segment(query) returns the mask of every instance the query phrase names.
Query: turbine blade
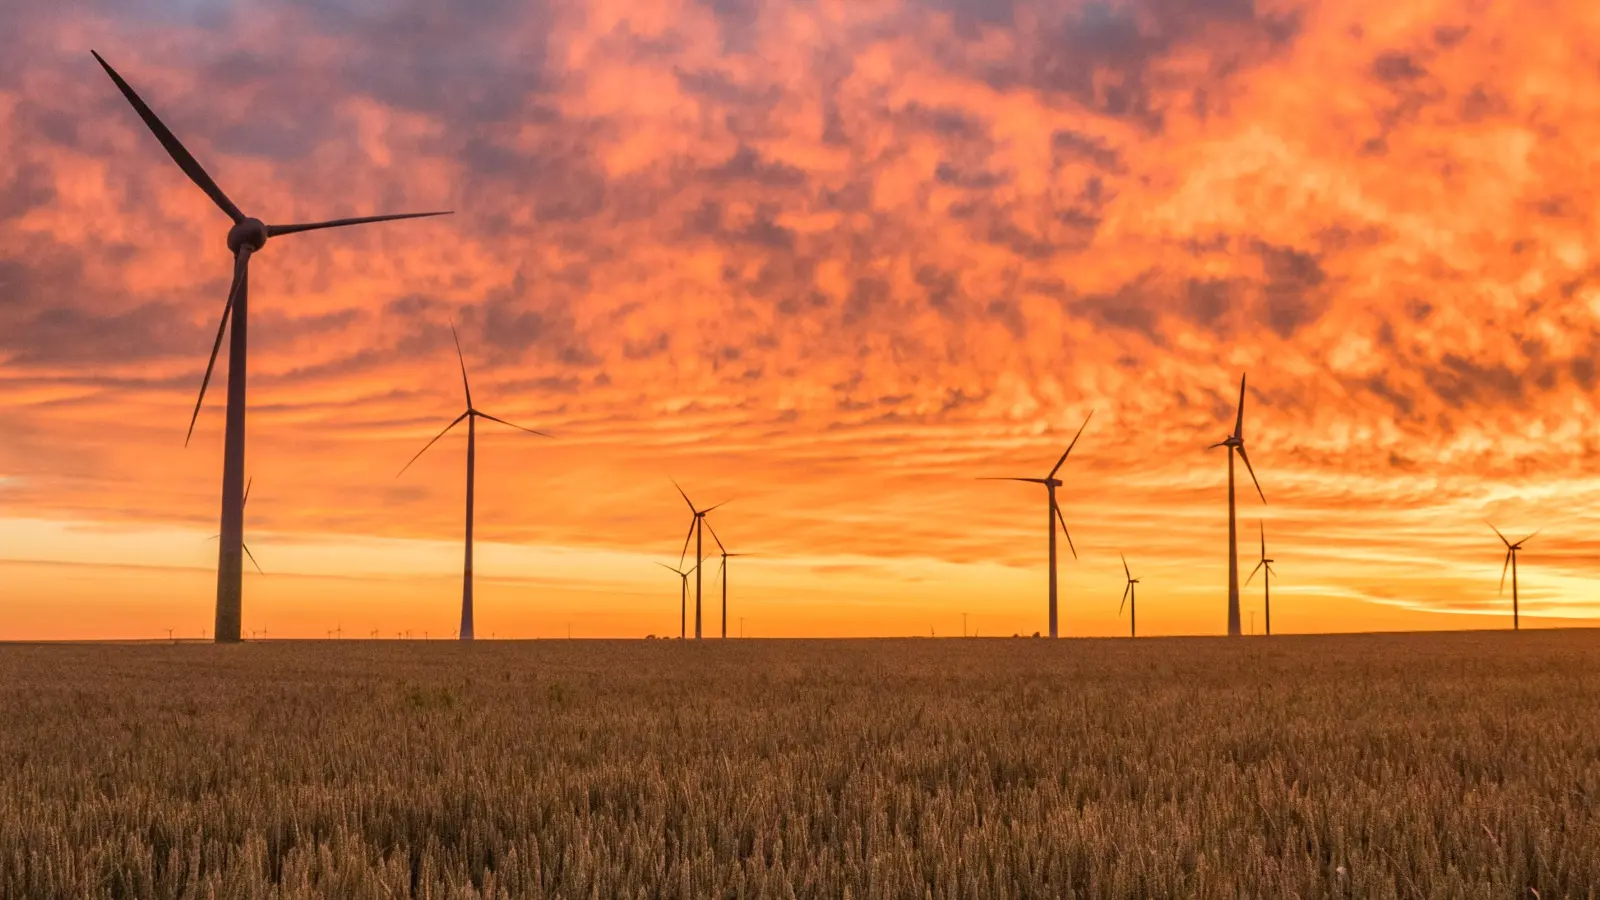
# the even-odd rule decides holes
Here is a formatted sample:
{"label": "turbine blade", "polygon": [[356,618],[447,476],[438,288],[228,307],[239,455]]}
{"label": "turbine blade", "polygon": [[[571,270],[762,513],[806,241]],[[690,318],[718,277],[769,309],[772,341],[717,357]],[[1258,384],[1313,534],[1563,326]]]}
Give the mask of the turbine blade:
{"label": "turbine blade", "polygon": [[1119,618],[1125,606],[1128,596],[1132,589],[1132,585],[1130,582],[1126,587],[1123,595],[1122,596],[1122,603],[1119,604]]}
{"label": "turbine blade", "polygon": [[698,512],[703,515],[723,506],[732,501],[725,501],[707,508]]}
{"label": "turbine blade", "polygon": [[1511,544],[1498,529],[1491,523],[1486,520],[1486,524],[1489,524],[1491,528],[1508,548],[1508,550],[1511,546]]}
{"label": "turbine blade", "polygon": [[1242,373],[1241,377],[1240,394],[1237,412],[1236,423],[1233,436],[1242,439],[1242,425],[1245,403],[1245,380],[1246,376]]}
{"label": "turbine blade", "polygon": [[458,334],[452,320],[451,325],[452,334],[458,354],[458,360],[462,374],[467,407],[469,410],[473,406],[470,393],[470,386],[468,378]]}
{"label": "turbine blade", "polygon": [[261,568],[248,547],[248,545],[241,542],[242,549],[252,563],[257,569],[260,574],[265,575],[264,570]]}
{"label": "turbine blade", "polygon": [[1093,414],[1092,409],[1069,445],[1047,477],[1048,478],[1054,478],[1055,474],[1062,466],[1086,427]]}
{"label": "turbine blade", "polygon": [[209,359],[185,441],[186,447],[191,439],[203,401],[228,324],[235,298],[246,273],[251,250],[248,245],[242,245],[235,257],[234,276],[219,325],[219,329]]}
{"label": "turbine blade", "polygon": [[708,518],[705,523],[713,538],[719,550],[724,558],[729,555],[726,551],[725,547],[720,540],[717,535]]}
{"label": "turbine blade", "polygon": [[657,562],[656,564],[661,566],[677,574],[684,574],[677,568],[671,566],[667,564]]}
{"label": "turbine blade", "polygon": [[1514,551],[1508,549],[1503,567],[1502,576],[1499,588],[1499,592],[1503,595],[1504,582],[1510,565]]}
{"label": "turbine blade", "polygon": [[1265,559],[1264,523],[1258,520],[1258,526],[1260,527],[1261,535],[1261,555],[1262,559]]}
{"label": "turbine blade", "polygon": [[281,225],[266,225],[268,237],[273,237],[314,230],[388,221],[446,215],[453,214],[453,211],[434,211],[430,212],[383,215],[340,219],[312,223]]}
{"label": "turbine blade", "polygon": [[498,423],[512,427],[537,436],[551,438],[550,435],[520,426],[506,421],[482,412],[476,412],[476,415]]}
{"label": "turbine blade", "polygon": [[678,483],[674,479],[670,479],[690,509],[692,513],[698,515],[698,512],[690,499]]}
{"label": "turbine blade", "polygon": [[1042,484],[1046,483],[1046,479],[1034,478],[1008,477],[980,477],[973,480],[1003,480]]}
{"label": "turbine blade", "polygon": [[402,469],[397,473],[396,478],[403,474],[422,454],[470,414],[465,412],[454,420],[412,457]]}
{"label": "turbine blade", "polygon": [[1131,582],[1131,572],[1126,561],[1124,554],[1119,553],[1119,555],[1122,559],[1125,571],[1125,575]]}
{"label": "turbine blade", "polygon": [[1238,445],[1237,451],[1241,459],[1245,464],[1258,491],[1258,494],[1265,505],[1266,501],[1264,495],[1250,463],[1245,449],[1243,445]]}
{"label": "turbine blade", "polygon": [[1245,583],[1247,587],[1252,580],[1254,576],[1265,564],[1264,562],[1258,562],[1257,566],[1252,570]]}
{"label": "turbine blade", "polygon": [[1226,446],[1226,441],[1222,441],[1211,445],[1208,445],[1206,449],[1214,449],[1218,447]]}
{"label": "turbine blade", "polygon": [[1054,508],[1057,519],[1060,523],[1070,548],[1075,560],[1078,558],[1068,529],[1058,504]]}
{"label": "turbine blade", "polygon": [[241,507],[248,504],[247,503],[251,487],[253,484],[253,477],[247,480],[247,485],[245,489],[241,503]]}
{"label": "turbine blade", "polygon": [[1517,543],[1518,547],[1530,540],[1542,531],[1542,528],[1537,530],[1533,533],[1529,535]]}
{"label": "turbine blade", "polygon": [[95,51],[90,51],[174,161],[194,183],[204,191],[231,219],[236,224],[242,222],[246,217],[226,195],[189,152],[123,78]]}
{"label": "turbine blade", "polygon": [[679,567],[681,568],[686,558],[687,549],[694,534],[695,525],[699,518],[694,516],[691,520],[684,544],[683,548],[680,553],[680,562]]}

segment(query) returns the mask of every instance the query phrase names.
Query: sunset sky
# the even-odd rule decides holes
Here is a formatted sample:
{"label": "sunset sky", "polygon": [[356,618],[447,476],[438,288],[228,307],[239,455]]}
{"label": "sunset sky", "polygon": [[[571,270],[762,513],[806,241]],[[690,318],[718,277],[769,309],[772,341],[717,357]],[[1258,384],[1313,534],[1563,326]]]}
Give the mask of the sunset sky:
{"label": "sunset sky", "polygon": [[[88,52],[116,66],[247,213],[275,223],[448,207],[456,216],[274,238],[252,265],[247,541],[268,574],[245,574],[244,629],[279,636],[449,635],[459,616],[465,429],[395,472],[464,406],[448,324],[459,325],[478,407],[556,440],[483,424],[478,437],[477,632],[502,637],[677,634],[677,560],[689,516],[669,477],[706,505],[735,559],[728,615],[753,636],[956,634],[1010,635],[1046,629],[1044,491],[977,476],[1044,476],[1091,409],[1060,494],[1080,559],[1062,549],[1062,633],[1123,635],[1121,551],[1140,578],[1140,634],[1218,634],[1226,629],[1226,455],[1239,375],[1250,374],[1245,436],[1269,505],[1240,490],[1241,567],[1254,565],[1258,519],[1268,528],[1276,632],[1510,627],[1510,587],[1497,594],[1503,551],[1486,518],[1514,538],[1542,528],[1520,559],[1523,626],[1594,624],[1600,613],[1599,370],[1600,7],[1591,2],[807,0],[380,2],[90,0],[9,7],[0,51],[0,639],[197,636],[212,625],[223,421],[223,363],[189,448],[182,442],[230,278],[226,217],[174,166]],[[1262,608],[1259,579],[1245,591],[1245,623]]]}

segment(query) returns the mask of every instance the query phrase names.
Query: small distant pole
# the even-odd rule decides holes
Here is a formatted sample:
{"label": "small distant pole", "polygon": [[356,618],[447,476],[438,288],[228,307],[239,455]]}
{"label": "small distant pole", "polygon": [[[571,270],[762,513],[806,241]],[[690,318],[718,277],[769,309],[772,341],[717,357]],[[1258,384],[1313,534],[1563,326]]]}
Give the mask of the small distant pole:
{"label": "small distant pole", "polygon": [[740,638],[744,638],[744,617],[740,617]]}
{"label": "small distant pole", "polygon": [[169,628],[165,630],[167,630],[169,638],[169,642],[173,640],[173,629]]}
{"label": "small distant pole", "polygon": [[206,630],[203,626],[202,630],[201,639],[204,640],[206,636]]}

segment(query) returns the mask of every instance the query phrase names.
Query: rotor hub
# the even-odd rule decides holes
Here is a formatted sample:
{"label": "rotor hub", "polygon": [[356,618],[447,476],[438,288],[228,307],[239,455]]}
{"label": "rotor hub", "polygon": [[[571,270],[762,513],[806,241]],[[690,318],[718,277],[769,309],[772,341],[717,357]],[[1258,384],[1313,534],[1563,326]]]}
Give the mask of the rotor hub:
{"label": "rotor hub", "polygon": [[230,251],[237,254],[242,246],[248,246],[253,252],[261,250],[268,238],[267,226],[261,220],[254,218],[247,218],[235,224],[230,230],[227,239],[227,244]]}

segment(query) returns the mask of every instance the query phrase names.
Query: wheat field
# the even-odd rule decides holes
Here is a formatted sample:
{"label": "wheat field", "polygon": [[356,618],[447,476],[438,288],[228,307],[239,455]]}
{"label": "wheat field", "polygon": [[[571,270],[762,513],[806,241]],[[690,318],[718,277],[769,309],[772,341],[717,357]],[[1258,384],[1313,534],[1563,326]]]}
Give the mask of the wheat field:
{"label": "wheat field", "polygon": [[516,897],[520,898],[1593,897],[1600,893],[1600,633],[1572,631],[1251,639],[762,641],[278,642],[239,645],[0,645],[0,898]]}

